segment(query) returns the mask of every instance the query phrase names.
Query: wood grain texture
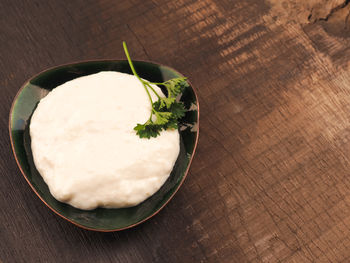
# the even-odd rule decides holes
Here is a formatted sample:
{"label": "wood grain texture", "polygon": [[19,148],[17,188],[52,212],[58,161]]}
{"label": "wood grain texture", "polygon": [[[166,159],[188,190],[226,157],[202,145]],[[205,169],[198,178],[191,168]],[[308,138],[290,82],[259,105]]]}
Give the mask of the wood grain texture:
{"label": "wood grain texture", "polygon": [[[350,262],[350,257],[350,144],[349,1],[229,0],[122,0],[50,1],[34,0],[0,0],[0,126],[0,174],[0,262],[306,262]],[[181,189],[167,207],[151,220],[133,229],[115,233],[96,233],[79,229],[55,215],[36,197],[20,174],[10,150],[7,127],[9,109],[13,98],[22,83],[31,76],[48,67],[77,60],[101,58],[124,58],[121,43],[125,39],[134,59],[151,60],[174,67],[188,77],[197,89],[201,106],[201,133],[198,150],[189,175]]]}

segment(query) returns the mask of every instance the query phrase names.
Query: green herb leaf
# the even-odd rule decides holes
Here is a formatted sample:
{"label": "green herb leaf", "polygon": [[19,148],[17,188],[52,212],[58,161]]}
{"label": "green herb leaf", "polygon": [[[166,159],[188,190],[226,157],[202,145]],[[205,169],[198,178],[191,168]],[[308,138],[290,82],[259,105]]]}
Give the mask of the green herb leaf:
{"label": "green herb leaf", "polygon": [[159,100],[160,103],[159,108],[165,108],[169,109],[173,103],[174,103],[176,99],[173,97],[169,97],[171,98],[165,97],[166,98],[161,97]]}
{"label": "green herb leaf", "polygon": [[186,82],[186,78],[175,78],[164,82],[165,83],[161,83],[167,88],[169,94],[168,95],[168,96],[175,97],[181,93],[182,93],[185,88],[188,87],[188,83]]}
{"label": "green herb leaf", "polygon": [[185,108],[183,103],[178,102],[174,102],[171,106],[170,110],[172,113],[172,118],[176,119],[177,120],[185,116],[186,109]]}
{"label": "green herb leaf", "polygon": [[154,110],[153,112],[156,117],[156,119],[153,123],[157,125],[163,125],[169,122],[169,120],[172,116],[172,113],[170,112],[162,112],[156,111]]}
{"label": "green herb leaf", "polygon": [[[186,110],[184,105],[181,101],[176,101],[176,97],[182,93],[185,88],[189,86],[187,82],[185,77],[178,78],[174,78],[161,83],[154,83],[146,81],[140,78],[136,72],[127,49],[126,43],[123,41],[123,47],[131,69],[133,73],[140,81],[143,85],[146,91],[150,101],[152,108],[149,119],[143,124],[137,124],[134,128],[137,134],[141,138],[146,138],[157,137],[162,130],[173,129],[178,129],[178,122],[185,114]],[[166,97],[159,95],[154,89],[151,85],[157,85],[164,86],[168,93]],[[152,92],[157,96],[158,100],[153,102],[150,92]]]}
{"label": "green herb leaf", "polygon": [[138,124],[134,127],[134,131],[135,129],[137,136],[138,134],[140,138],[146,138],[150,139],[152,137],[157,137],[162,129],[162,127],[158,125],[156,125],[152,123],[147,122],[144,124]]}

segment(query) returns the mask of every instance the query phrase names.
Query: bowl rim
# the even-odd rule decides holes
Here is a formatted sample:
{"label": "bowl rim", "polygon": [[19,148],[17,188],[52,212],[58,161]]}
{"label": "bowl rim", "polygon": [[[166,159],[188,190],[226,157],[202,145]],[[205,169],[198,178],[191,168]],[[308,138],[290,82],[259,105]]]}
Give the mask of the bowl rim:
{"label": "bowl rim", "polygon": [[[18,97],[22,92],[26,85],[32,80],[44,73],[51,70],[80,64],[97,62],[128,62],[124,59],[91,59],[87,60],[74,61],[69,63],[61,64],[47,68],[41,71],[28,79],[23,83],[13,99],[12,102],[9,114],[9,134],[12,151],[18,167],[22,175],[30,186],[33,191],[46,206],[57,215],[62,218],[76,226],[83,229],[98,232],[113,232],[120,231],[132,228],[143,223],[151,218],[157,214],[173,199],[174,195],[178,192],[185,180],[187,176],[194,157],[196,151],[199,138],[199,124],[200,110],[197,92],[190,81],[187,78],[187,82],[188,82],[195,96],[197,109],[197,133],[192,154],[186,169],[185,173],[178,186],[175,190],[162,206],[153,213],[147,217],[131,225],[125,227],[112,229],[98,229],[85,226],[73,221],[66,217],[61,214],[49,205],[39,194],[29,180],[26,175],[21,166],[16,154],[14,143],[12,135],[12,118],[14,107],[17,101]],[[138,62],[151,64],[163,67],[182,75],[179,71],[171,67],[158,63],[148,60],[133,60],[133,62]]]}

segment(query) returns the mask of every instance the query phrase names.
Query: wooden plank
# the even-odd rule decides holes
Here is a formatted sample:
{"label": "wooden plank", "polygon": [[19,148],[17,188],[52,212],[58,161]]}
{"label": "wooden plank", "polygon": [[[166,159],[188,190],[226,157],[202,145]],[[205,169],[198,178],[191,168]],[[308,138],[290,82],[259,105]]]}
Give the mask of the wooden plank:
{"label": "wooden plank", "polygon": [[[0,168],[1,173],[0,196],[0,262],[264,262],[347,262],[350,257],[350,192],[349,167],[350,125],[349,23],[350,1],[338,0],[289,1],[285,0],[219,0],[186,0],[172,1],[168,0],[32,1],[18,1],[2,0],[0,4],[0,117]],[[22,178],[11,154],[7,128],[8,115],[11,102],[19,87],[27,78],[48,67],[72,61],[99,58],[124,58],[121,40],[126,40],[134,58],[154,61],[174,67],[188,77],[197,89],[201,105],[201,133],[198,151],[188,178],[180,191],[164,210],[151,220],[133,229],[116,233],[103,234],[82,230],[57,217],[39,201]]]}

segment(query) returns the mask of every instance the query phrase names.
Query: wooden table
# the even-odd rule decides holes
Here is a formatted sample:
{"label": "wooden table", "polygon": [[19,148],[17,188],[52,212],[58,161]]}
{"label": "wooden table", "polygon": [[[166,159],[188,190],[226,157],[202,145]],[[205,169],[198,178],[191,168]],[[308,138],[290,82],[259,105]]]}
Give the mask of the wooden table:
{"label": "wooden table", "polygon": [[[0,148],[0,262],[13,262],[350,262],[350,74],[349,70],[350,46],[349,1],[339,0],[197,0],[82,0],[76,1],[0,0]],[[198,151],[185,184],[166,208],[148,222],[129,230],[112,233],[97,233],[80,229],[55,215],[36,197],[20,173],[11,152],[7,127],[10,105],[20,85],[33,75],[49,67],[78,60],[106,58],[124,59],[121,41],[126,39],[133,59],[150,60],[174,67],[188,77],[197,89],[201,108],[201,132]]]}

